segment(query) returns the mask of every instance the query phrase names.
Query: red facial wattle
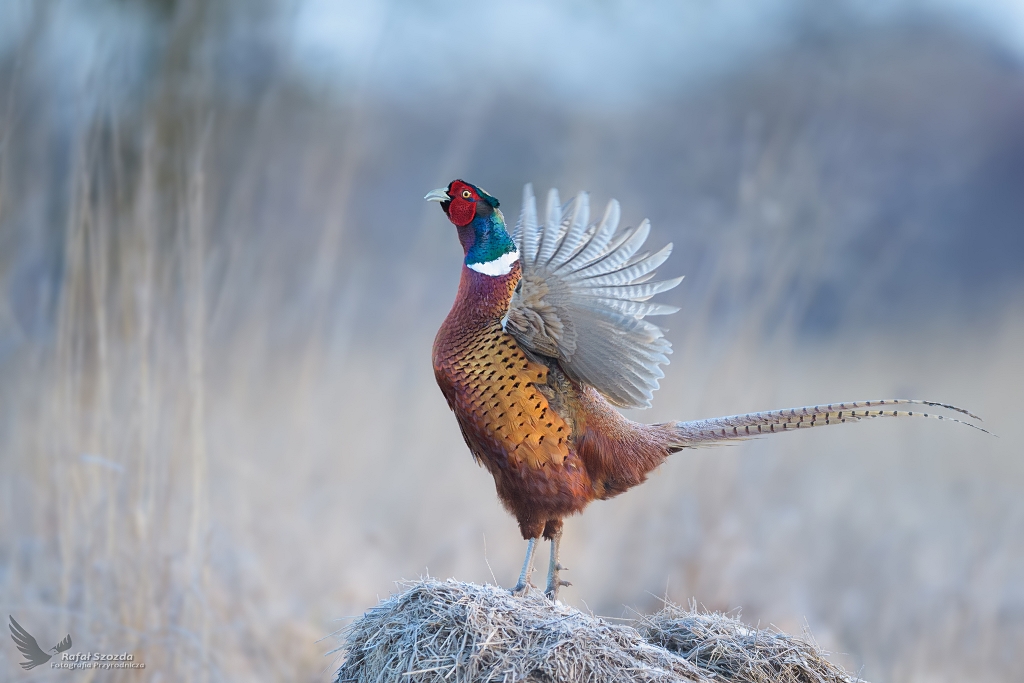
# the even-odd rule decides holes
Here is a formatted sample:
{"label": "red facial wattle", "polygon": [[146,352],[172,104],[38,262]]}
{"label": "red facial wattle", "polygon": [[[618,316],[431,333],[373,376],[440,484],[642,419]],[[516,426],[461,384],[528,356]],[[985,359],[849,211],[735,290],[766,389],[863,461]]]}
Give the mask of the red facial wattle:
{"label": "red facial wattle", "polygon": [[[449,188],[448,193],[451,198],[447,213],[452,223],[459,227],[467,225],[474,219],[476,210],[475,194],[469,186],[463,183],[456,181]],[[466,199],[463,195],[467,192],[470,193],[470,197]]]}

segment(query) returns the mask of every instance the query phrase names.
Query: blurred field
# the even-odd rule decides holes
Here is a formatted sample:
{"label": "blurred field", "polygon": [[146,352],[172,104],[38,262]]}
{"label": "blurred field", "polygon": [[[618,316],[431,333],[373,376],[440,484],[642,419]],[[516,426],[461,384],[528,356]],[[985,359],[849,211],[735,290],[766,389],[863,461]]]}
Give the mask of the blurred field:
{"label": "blurred field", "polygon": [[[647,421],[697,418],[847,399],[918,397],[965,405],[1001,438],[927,420],[848,426],[675,455],[647,484],[566,523],[567,602],[611,617],[658,610],[663,594],[796,632],[805,624],[842,665],[873,681],[1014,681],[1024,663],[1024,467],[1016,432],[1024,369],[1024,54],[996,30],[997,1],[967,21],[958,3],[910,4],[872,15],[796,2],[764,3],[750,13],[670,7],[636,18],[616,3],[551,10],[529,2],[517,24],[508,6],[479,11],[502,52],[435,37],[456,20],[442,4],[427,10],[399,2],[331,8],[331,3],[94,2],[7,3],[0,20],[0,605],[44,642],[72,632],[76,650],[133,652],[148,668],[137,680],[327,680],[331,643],[316,641],[394,589],[394,580],[424,575],[511,584],[525,548],[487,473],[474,465],[431,374],[429,345],[454,296],[461,254],[452,228],[422,194],[459,176],[486,187],[514,217],[523,182],[621,200],[626,222],[652,219],[652,244],[676,243],[663,274],[688,278],[663,299],[684,309],[665,321],[676,350]],[[109,679],[84,672],[20,671],[13,644],[0,645],[0,680]]]}

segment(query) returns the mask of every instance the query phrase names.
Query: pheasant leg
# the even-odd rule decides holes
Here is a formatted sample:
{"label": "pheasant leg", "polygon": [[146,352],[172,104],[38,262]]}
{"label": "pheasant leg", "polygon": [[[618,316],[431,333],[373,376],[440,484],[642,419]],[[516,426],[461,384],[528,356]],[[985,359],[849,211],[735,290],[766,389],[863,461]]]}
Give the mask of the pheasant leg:
{"label": "pheasant leg", "polygon": [[560,579],[559,572],[567,569],[559,563],[559,553],[562,530],[560,526],[551,538],[551,551],[547,581],[547,585],[545,591],[546,596],[553,601],[556,601],[559,589],[563,586],[570,586],[570,582]]}
{"label": "pheasant leg", "polygon": [[533,569],[533,560],[537,538],[531,538],[528,542],[528,547],[523,567],[516,586],[511,591],[512,594],[518,596],[524,596],[532,585],[530,581]]}

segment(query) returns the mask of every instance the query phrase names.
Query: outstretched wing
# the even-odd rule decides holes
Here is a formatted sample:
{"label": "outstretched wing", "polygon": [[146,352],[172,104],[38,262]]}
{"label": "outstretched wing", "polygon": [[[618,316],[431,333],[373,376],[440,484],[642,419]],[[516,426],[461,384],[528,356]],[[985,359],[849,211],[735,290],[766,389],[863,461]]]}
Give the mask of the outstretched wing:
{"label": "outstretched wing", "polygon": [[660,328],[643,317],[678,312],[677,308],[647,301],[654,295],[677,286],[682,278],[653,282],[654,270],[671,255],[671,243],[655,253],[639,252],[651,229],[646,219],[639,226],[618,231],[620,212],[618,201],[610,201],[600,222],[590,223],[589,196],[583,192],[563,208],[556,189],[549,192],[544,225],[540,225],[531,184],[524,187],[522,211],[512,235],[519,249],[522,275],[505,320],[505,328],[526,350],[557,359],[568,376],[591,385],[613,404],[622,407],[649,407],[672,347]]}
{"label": "outstretched wing", "polygon": [[36,639],[23,628],[13,617],[9,615],[10,622],[9,627],[14,641],[19,651],[23,654],[27,661],[20,663],[24,669],[29,670],[48,661],[51,657],[38,646]]}
{"label": "outstretched wing", "polygon": [[72,644],[72,639],[69,633],[65,638],[58,643],[54,648],[58,653],[66,651],[71,648]]}

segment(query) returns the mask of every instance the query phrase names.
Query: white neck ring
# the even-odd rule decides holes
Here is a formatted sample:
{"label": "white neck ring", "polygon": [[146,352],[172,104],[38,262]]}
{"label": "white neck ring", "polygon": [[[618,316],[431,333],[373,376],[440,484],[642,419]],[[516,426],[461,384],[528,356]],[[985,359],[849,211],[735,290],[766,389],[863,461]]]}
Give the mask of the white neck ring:
{"label": "white neck ring", "polygon": [[504,254],[493,260],[488,262],[467,264],[469,268],[475,271],[489,276],[496,277],[505,275],[511,272],[513,264],[519,259],[519,254],[517,249]]}

